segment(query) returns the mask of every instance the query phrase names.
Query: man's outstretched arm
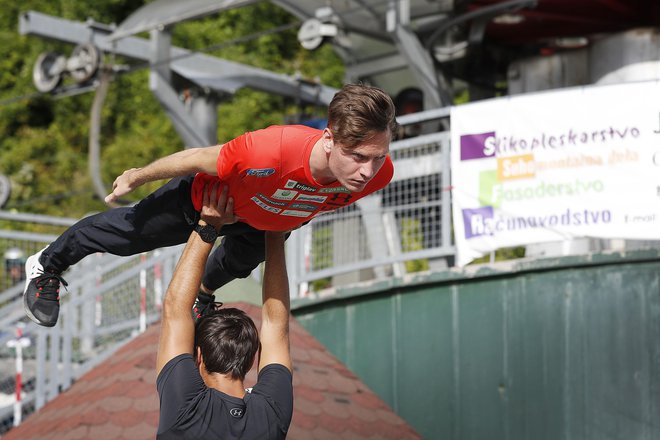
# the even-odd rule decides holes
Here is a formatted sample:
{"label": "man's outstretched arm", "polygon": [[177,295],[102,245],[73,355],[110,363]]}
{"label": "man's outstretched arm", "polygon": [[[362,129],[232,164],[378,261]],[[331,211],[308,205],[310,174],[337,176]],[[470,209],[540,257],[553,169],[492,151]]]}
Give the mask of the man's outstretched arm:
{"label": "man's outstretched arm", "polygon": [[285,232],[270,232],[266,231],[266,254],[262,293],[263,304],[262,309],[262,320],[260,336],[262,348],[259,363],[259,370],[269,364],[280,363],[292,371],[289,341],[289,317],[290,307],[288,279],[285,262],[284,244],[285,240]]}
{"label": "man's outstretched arm", "polygon": [[200,172],[213,175],[217,174],[216,164],[222,145],[211,146],[213,147],[193,148],[177,152],[157,160],[142,168],[133,168],[125,171],[114,180],[112,192],[104,198],[106,203],[113,203],[119,198],[129,193],[141,185],[152,181],[194,174]]}
{"label": "man's outstretched arm", "polygon": [[[213,244],[203,241],[197,232],[192,232],[176,267],[167,291],[163,307],[161,331],[157,358],[156,373],[159,374],[163,367],[173,358],[184,353],[193,353],[194,345],[194,323],[191,311],[199,289],[205,265]],[[209,223],[218,230],[225,224],[233,223],[235,219],[233,212],[233,199],[227,200],[227,187],[224,187],[219,197],[217,193],[219,183],[210,188],[205,188],[204,193],[200,224]]]}

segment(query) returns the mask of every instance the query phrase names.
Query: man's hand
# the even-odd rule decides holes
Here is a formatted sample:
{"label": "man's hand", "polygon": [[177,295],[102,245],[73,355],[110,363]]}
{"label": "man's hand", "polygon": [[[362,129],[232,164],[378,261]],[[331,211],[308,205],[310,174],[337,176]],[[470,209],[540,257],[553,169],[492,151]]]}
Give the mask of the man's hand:
{"label": "man's hand", "polygon": [[228,186],[225,185],[218,195],[218,190],[221,182],[217,182],[211,186],[210,193],[208,186],[205,186],[203,193],[203,201],[202,208],[200,212],[200,216],[203,221],[213,226],[218,232],[224,225],[234,223],[240,219],[234,215],[233,210],[234,201],[230,196],[228,199]]}
{"label": "man's hand", "polygon": [[114,181],[113,190],[105,199],[105,203],[112,204],[122,197],[145,183],[182,176],[187,176],[202,172],[211,175],[217,175],[216,162],[223,145],[217,145],[212,147],[192,148],[183,150],[169,155],[155,161],[141,168],[134,168],[127,170]]}
{"label": "man's hand", "polygon": [[113,183],[113,190],[110,194],[105,197],[105,204],[111,204],[117,201],[121,197],[131,192],[140,185],[136,184],[136,180],[134,178],[135,173],[141,168],[132,168],[125,171],[119,176],[117,177]]}

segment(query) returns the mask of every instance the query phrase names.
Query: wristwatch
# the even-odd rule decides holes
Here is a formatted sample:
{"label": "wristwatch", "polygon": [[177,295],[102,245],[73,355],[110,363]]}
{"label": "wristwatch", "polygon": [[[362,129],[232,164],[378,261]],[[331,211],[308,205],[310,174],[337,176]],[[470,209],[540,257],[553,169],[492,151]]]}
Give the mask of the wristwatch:
{"label": "wristwatch", "polygon": [[207,243],[214,243],[218,237],[218,233],[214,227],[210,224],[206,224],[202,225],[198,223],[195,227],[193,231],[197,232],[202,240]]}

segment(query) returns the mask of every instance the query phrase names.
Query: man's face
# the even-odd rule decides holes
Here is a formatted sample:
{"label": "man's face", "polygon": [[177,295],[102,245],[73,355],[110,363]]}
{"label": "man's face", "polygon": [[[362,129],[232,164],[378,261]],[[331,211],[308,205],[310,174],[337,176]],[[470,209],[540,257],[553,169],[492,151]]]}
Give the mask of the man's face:
{"label": "man's face", "polygon": [[388,153],[391,137],[388,131],[380,132],[354,147],[345,147],[333,140],[331,134],[328,129],[328,136],[325,140],[324,148],[329,154],[328,163],[330,170],[339,183],[352,192],[362,191],[370,180],[376,175],[385,162]]}

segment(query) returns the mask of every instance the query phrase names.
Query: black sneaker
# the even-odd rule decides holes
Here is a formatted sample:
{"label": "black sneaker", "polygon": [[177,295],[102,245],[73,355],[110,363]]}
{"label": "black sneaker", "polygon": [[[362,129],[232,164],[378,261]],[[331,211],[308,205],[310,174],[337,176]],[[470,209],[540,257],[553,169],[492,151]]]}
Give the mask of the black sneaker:
{"label": "black sneaker", "polygon": [[25,312],[28,317],[37,324],[48,327],[52,327],[56,324],[59,313],[59,291],[61,283],[66,287],[67,283],[59,274],[53,273],[45,272],[39,260],[43,250],[29,257],[26,262],[26,282],[23,295]]}
{"label": "black sneaker", "polygon": [[209,315],[214,311],[220,308],[223,304],[222,302],[215,302],[215,295],[208,294],[200,290],[198,294],[197,299],[193,307],[193,318],[195,322],[196,322],[203,317]]}

